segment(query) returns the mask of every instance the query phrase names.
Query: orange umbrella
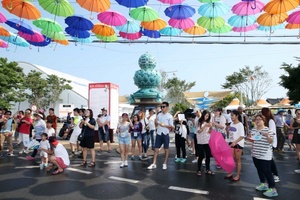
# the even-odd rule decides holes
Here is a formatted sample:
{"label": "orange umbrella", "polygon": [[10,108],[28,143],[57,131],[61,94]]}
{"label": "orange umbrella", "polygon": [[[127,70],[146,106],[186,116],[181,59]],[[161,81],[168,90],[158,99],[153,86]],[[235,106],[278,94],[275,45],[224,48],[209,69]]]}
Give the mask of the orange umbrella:
{"label": "orange umbrella", "polygon": [[284,22],[288,17],[289,16],[285,13],[275,14],[263,13],[265,14],[261,14],[257,19],[257,23],[263,26],[275,26]]}
{"label": "orange umbrella", "polygon": [[159,18],[158,19],[151,21],[147,21],[147,22],[145,21],[141,22],[141,26],[146,29],[149,30],[160,30],[166,27],[167,25],[167,24],[163,19]]}
{"label": "orange umbrella", "polygon": [[68,40],[64,39],[66,40],[53,40],[53,41],[66,46],[70,44],[69,43]]}
{"label": "orange umbrella", "polygon": [[299,0],[273,0],[266,4],[264,8],[264,11],[270,14],[274,14],[285,13],[291,10],[297,8],[299,4]]}
{"label": "orange umbrella", "polygon": [[287,23],[289,24],[286,24],[285,28],[288,29],[300,29],[300,24],[293,24]]}
{"label": "orange umbrella", "polygon": [[97,25],[96,23],[91,31],[97,35],[106,36],[111,36],[115,34],[115,33],[114,29],[107,25],[102,23],[97,23]]}
{"label": "orange umbrella", "polygon": [[26,1],[20,0],[3,0],[2,3],[3,8],[4,8],[9,12],[21,18],[23,18],[31,20],[37,19],[41,17],[40,11],[31,3]]}
{"label": "orange umbrella", "polygon": [[76,0],[76,1],[81,7],[86,9],[87,10],[91,12],[91,17],[90,17],[92,20],[92,12],[103,12],[107,11],[110,7],[110,1],[108,0]]}
{"label": "orange umbrella", "polygon": [[201,35],[206,33],[206,29],[205,29],[197,24],[194,25],[194,26],[188,29],[184,29],[184,33],[185,32],[192,35]]}
{"label": "orange umbrella", "polygon": [[7,31],[4,27],[0,26],[0,35],[3,36],[9,36],[12,35],[8,32],[10,31]]}

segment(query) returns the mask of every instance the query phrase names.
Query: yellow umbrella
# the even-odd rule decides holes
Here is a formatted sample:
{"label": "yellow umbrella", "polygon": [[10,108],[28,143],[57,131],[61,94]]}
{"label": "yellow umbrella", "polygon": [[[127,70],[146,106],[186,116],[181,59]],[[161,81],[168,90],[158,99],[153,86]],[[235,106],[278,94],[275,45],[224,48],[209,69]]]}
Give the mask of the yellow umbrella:
{"label": "yellow umbrella", "polygon": [[141,27],[142,27],[148,30],[160,30],[166,27],[167,25],[167,24],[163,19],[159,18],[158,19],[151,21],[145,21],[141,22]]}
{"label": "yellow umbrella", "polygon": [[270,14],[274,14],[285,13],[293,9],[294,9],[299,6],[299,1],[295,0],[273,0],[266,4],[264,8],[264,11]]}
{"label": "yellow umbrella", "polygon": [[289,16],[285,13],[275,14],[263,13],[265,14],[261,14],[257,19],[257,23],[263,26],[275,26],[284,22],[288,17]]}
{"label": "yellow umbrella", "polygon": [[201,35],[206,33],[206,29],[205,29],[197,24],[196,24],[190,28],[186,29],[184,29],[184,33],[185,32],[192,35]]}
{"label": "yellow umbrella", "polygon": [[91,31],[97,35],[106,36],[111,36],[115,34],[115,33],[114,29],[107,25],[102,23],[97,23],[97,25],[96,23]]}
{"label": "yellow umbrella", "polygon": [[3,36],[9,36],[12,35],[8,32],[10,31],[7,31],[4,27],[0,26],[0,35]]}

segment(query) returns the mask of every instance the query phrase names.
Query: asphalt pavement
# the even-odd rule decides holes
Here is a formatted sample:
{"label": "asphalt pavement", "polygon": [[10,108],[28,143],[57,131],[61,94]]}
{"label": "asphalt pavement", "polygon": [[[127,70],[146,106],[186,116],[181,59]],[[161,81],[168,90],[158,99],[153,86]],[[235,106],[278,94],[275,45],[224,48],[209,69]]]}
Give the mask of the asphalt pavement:
{"label": "asphalt pavement", "polygon": [[[196,175],[197,164],[191,163],[195,156],[189,155],[186,164],[174,163],[175,151],[174,143],[171,143],[170,152],[170,157],[168,161],[168,170],[162,170],[163,155],[159,156],[157,165],[157,169],[149,170],[147,168],[152,162],[152,155],[141,161],[137,159],[133,161],[129,160],[129,166],[126,168],[120,168],[120,158],[117,151],[107,152],[102,152],[96,156],[96,167],[92,168],[79,166],[82,160],[78,158],[72,158],[70,167],[61,174],[57,175],[51,175],[51,173],[39,169],[39,156],[33,161],[28,161],[25,159],[26,155],[17,153],[19,149],[15,148],[15,156],[8,158],[4,152],[4,157],[0,158],[0,199],[12,199],[17,200],[34,199],[59,199],[63,200],[90,199],[153,199],[157,200],[180,199],[221,200],[225,199],[240,200],[258,200],[269,199],[263,196],[262,192],[255,191],[254,187],[259,184],[259,179],[250,154],[250,144],[246,144],[242,161],[242,171],[241,180],[237,182],[228,181],[224,179],[226,172],[221,169],[216,169],[214,159],[211,157],[211,169],[215,172],[215,176],[207,175],[203,172],[201,177]],[[281,181],[276,184],[279,196],[273,199],[284,200],[300,200],[300,174],[296,174],[294,170],[300,167],[296,160],[296,156],[294,151],[290,151],[283,153],[275,153],[274,157],[279,171]],[[117,144],[112,144],[115,149]],[[67,141],[61,141],[66,145]]]}

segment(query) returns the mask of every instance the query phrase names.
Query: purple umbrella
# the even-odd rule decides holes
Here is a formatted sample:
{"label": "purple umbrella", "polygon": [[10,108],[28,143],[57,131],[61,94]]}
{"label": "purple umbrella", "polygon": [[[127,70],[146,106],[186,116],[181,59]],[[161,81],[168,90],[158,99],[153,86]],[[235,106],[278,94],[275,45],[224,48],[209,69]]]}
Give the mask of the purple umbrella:
{"label": "purple umbrella", "polygon": [[32,29],[29,25],[24,22],[17,19],[10,19],[5,22],[5,23],[11,27],[21,32],[33,35],[34,33]]}
{"label": "purple umbrella", "polygon": [[179,5],[174,5],[167,8],[166,8],[164,12],[166,16],[167,16],[174,19],[184,19],[192,17],[195,13],[195,9],[192,7],[188,5],[184,5],[178,4]]}

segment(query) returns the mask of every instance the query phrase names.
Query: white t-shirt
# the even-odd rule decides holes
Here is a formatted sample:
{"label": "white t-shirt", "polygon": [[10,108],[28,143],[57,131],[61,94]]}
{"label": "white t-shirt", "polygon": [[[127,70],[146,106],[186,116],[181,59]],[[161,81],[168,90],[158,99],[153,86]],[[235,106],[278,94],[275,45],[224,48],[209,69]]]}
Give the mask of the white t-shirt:
{"label": "white t-shirt", "polygon": [[219,124],[224,128],[222,129],[220,128],[215,126],[214,129],[219,132],[224,133],[225,133],[226,124],[226,120],[225,116],[221,115],[222,116],[216,117],[214,118],[214,122]]}
{"label": "white t-shirt", "polygon": [[[50,144],[48,140],[43,141],[42,139],[40,142],[39,148],[41,148],[49,150],[50,148]],[[40,155],[45,155],[46,154],[47,156],[47,153],[43,151],[41,151]]]}
{"label": "white t-shirt", "polygon": [[156,115],[155,114],[151,116],[150,117],[148,120],[149,126],[150,131],[151,130],[155,130],[156,129],[155,124]]}
{"label": "white t-shirt", "polygon": [[[198,130],[200,130],[200,127],[198,127],[197,134],[196,137],[197,135],[197,143],[200,144],[208,144],[210,138],[209,127],[204,128],[204,130],[200,133],[199,134]],[[207,124],[207,122],[203,122],[201,126],[201,128]]]}
{"label": "white t-shirt", "polygon": [[70,163],[69,156],[67,151],[63,145],[59,143],[58,143],[56,147],[54,149],[54,155],[57,157],[61,158],[64,162],[64,164],[68,166]]}
{"label": "white t-shirt", "polygon": [[[233,142],[237,140],[238,138],[242,136],[243,137],[245,136],[244,133],[245,135],[244,131],[244,127],[242,123],[240,122],[236,123],[238,124],[231,123],[229,130],[229,137],[228,141],[231,142]],[[242,147],[244,147],[244,139],[242,139],[242,140],[238,142],[238,145]]]}
{"label": "white t-shirt", "polygon": [[41,139],[41,134],[45,132],[46,130],[46,124],[44,120],[41,119],[35,122],[37,123],[34,125],[35,138],[37,139]]}
{"label": "white t-shirt", "polygon": [[[276,135],[276,128],[275,121],[271,119],[269,121],[269,129],[272,130],[275,135]],[[273,140],[273,147],[276,148],[277,146],[277,137],[274,137]]]}
{"label": "white t-shirt", "polygon": [[142,125],[142,132],[141,133],[143,134],[147,132],[146,129],[146,124],[148,124],[149,123],[147,119],[145,118],[143,119],[140,120],[140,121]]}
{"label": "white t-shirt", "polygon": [[[157,120],[159,124],[162,123],[165,125],[173,126],[173,117],[170,113],[162,114],[164,113],[159,113],[157,116]],[[158,125],[157,132],[158,135],[161,135],[163,133],[165,135],[169,134],[170,130],[168,128],[160,126],[161,125]]]}
{"label": "white t-shirt", "polygon": [[75,116],[74,121],[74,126],[72,134],[77,135],[79,135],[81,132],[81,128],[79,127],[80,121],[81,123],[82,117],[80,116]]}
{"label": "white t-shirt", "polygon": [[54,136],[55,132],[54,128],[51,127],[49,130],[48,128],[46,132],[48,136],[49,137]]}
{"label": "white t-shirt", "polygon": [[[265,128],[259,131],[262,136],[263,137],[259,140],[254,140],[252,147],[252,157],[263,160],[271,160],[273,156],[273,151],[272,147],[273,145],[268,142],[267,137],[263,136],[262,132],[263,133],[265,133],[267,132],[271,138],[275,138],[275,135],[272,130],[271,130],[267,127],[265,127]],[[256,128],[252,129],[252,132],[257,132]]]}

